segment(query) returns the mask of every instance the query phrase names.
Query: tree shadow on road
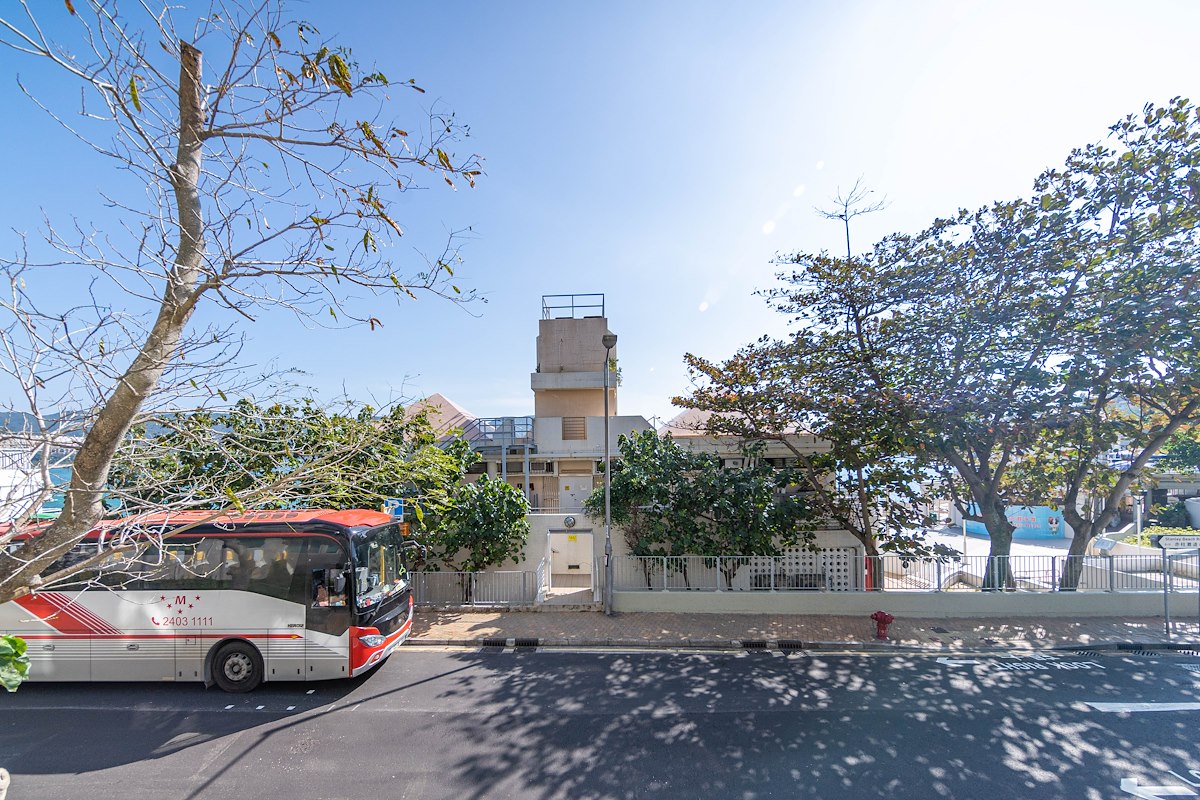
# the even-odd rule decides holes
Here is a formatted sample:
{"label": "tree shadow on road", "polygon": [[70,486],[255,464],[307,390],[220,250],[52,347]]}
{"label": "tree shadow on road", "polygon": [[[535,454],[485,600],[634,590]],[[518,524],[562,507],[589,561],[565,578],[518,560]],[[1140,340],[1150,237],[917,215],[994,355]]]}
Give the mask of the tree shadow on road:
{"label": "tree shadow on road", "polygon": [[[1198,767],[1193,714],[1143,714],[1100,720],[1084,701],[1116,701],[1120,692],[1099,685],[1104,671],[1094,667],[1095,687],[1063,697],[1060,668],[998,673],[990,668],[948,668],[924,657],[891,657],[886,662],[888,678],[903,681],[902,697],[872,680],[864,658],[842,659],[821,656],[602,654],[586,660],[557,658],[551,653],[464,654],[460,659],[477,667],[459,677],[443,699],[472,696],[479,713],[458,719],[462,740],[484,743],[458,762],[451,779],[464,797],[583,798],[766,798],[770,797],[889,798],[1107,798],[1116,794],[1123,777],[1157,782],[1167,771]],[[1194,681],[1182,670],[1162,682],[1194,696]],[[1158,742],[1152,753],[1143,744]]]}
{"label": "tree shadow on road", "polygon": [[361,685],[365,676],[347,681],[267,684],[250,694],[236,695],[205,689],[198,684],[68,683],[26,684],[0,708],[0,763],[15,774],[81,774],[159,758],[294,716],[306,709],[336,703]]}

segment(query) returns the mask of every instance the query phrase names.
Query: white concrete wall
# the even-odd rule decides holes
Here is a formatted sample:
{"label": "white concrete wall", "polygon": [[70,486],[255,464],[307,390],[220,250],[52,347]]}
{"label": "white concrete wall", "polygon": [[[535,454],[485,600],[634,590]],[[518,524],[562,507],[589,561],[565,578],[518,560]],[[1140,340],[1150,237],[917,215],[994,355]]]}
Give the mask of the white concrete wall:
{"label": "white concrete wall", "polygon": [[[533,570],[548,553],[547,542],[549,532],[562,533],[574,532],[579,534],[590,533],[593,545],[593,560],[598,564],[602,562],[604,529],[603,523],[597,524],[583,513],[565,514],[532,514],[528,516],[530,532],[525,551],[525,559],[516,569]],[[575,521],[574,527],[568,527],[565,522],[567,517],[572,517]],[[597,571],[603,572],[598,565]]]}
{"label": "white concrete wall", "polygon": [[[587,438],[583,440],[562,440],[562,417],[540,417],[534,419],[534,439],[537,444],[539,458],[560,458],[575,455],[583,455],[602,460],[604,451],[604,416],[587,417]],[[617,456],[616,444],[619,436],[651,429],[650,423],[643,417],[639,416],[610,416],[611,454]]]}
{"label": "white concrete wall", "polygon": [[[702,592],[673,591],[669,592],[615,592],[614,609],[620,612],[659,612],[731,614],[863,615],[865,630],[869,615],[879,609],[899,616],[944,618],[953,617],[1031,617],[1162,616],[1163,596],[1161,592],[1127,593],[1086,592],[1038,593],[976,592],[824,592],[820,591],[770,592]],[[1192,594],[1172,594],[1170,599],[1173,618],[1194,620],[1197,615],[1197,595]]]}

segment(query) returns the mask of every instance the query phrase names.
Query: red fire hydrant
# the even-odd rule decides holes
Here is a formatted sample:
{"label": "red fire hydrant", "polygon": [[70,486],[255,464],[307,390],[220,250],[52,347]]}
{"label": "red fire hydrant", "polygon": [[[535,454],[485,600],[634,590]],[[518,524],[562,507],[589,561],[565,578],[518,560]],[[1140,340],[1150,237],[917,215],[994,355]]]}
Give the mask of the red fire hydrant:
{"label": "red fire hydrant", "polygon": [[878,640],[885,640],[888,638],[887,631],[888,626],[894,622],[895,617],[891,614],[881,610],[873,613],[870,617],[876,624],[876,634],[875,638]]}

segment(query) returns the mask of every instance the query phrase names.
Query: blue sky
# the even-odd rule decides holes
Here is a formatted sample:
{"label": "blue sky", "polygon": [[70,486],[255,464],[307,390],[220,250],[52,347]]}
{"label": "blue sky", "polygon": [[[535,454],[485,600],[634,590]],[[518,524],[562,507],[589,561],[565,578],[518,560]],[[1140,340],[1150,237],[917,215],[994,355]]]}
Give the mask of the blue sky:
{"label": "blue sky", "polygon": [[[670,396],[686,391],[685,351],[719,359],[763,334],[782,334],[784,321],[753,294],[774,284],[774,254],[842,248],[842,230],[812,212],[859,177],[891,202],[886,210],[854,223],[856,250],[890,232],[921,229],[937,216],[1024,194],[1041,169],[1060,164],[1070,148],[1101,139],[1117,118],[1180,94],[1200,100],[1200,77],[1193,36],[1200,27],[1200,2],[966,2],[851,0],[843,2],[547,2],[309,2],[299,12],[392,77],[411,77],[471,127],[472,138],[457,149],[482,154],[486,173],[475,190],[436,187],[408,194],[400,210],[410,248],[432,247],[448,230],[472,227],[460,279],[489,300],[464,311],[435,299],[379,305],[382,330],[307,330],[291,317],[269,314],[251,327],[244,362],[301,367],[327,398],[342,393],[377,401],[442,392],[480,417],[532,413],[529,384],[542,294],[604,293],[622,367],[621,413],[670,418]],[[6,110],[0,165],[5,184],[0,248],[10,255],[17,241],[7,228],[37,229],[42,213],[86,219],[103,214],[96,190],[112,178],[110,165],[64,137],[15,88],[14,75],[37,82],[40,65],[0,49],[0,100]],[[17,4],[0,0],[7,15]]]}

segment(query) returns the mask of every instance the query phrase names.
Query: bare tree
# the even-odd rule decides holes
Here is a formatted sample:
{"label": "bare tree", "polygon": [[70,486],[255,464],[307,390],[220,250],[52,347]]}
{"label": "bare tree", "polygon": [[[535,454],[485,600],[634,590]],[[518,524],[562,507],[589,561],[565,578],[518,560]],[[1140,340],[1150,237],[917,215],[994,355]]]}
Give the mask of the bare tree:
{"label": "bare tree", "polygon": [[817,214],[825,219],[842,221],[844,226],[848,260],[853,258],[851,246],[850,229],[850,222],[856,217],[884,210],[889,204],[886,197],[874,202],[869,202],[870,195],[874,194],[874,190],[867,189],[862,184],[861,175],[844,195],[839,188],[837,194],[831,199],[832,207],[827,209],[813,207]]}
{"label": "bare tree", "polygon": [[[420,129],[391,122],[388,113],[424,92],[412,81],[398,82],[356,61],[348,48],[324,39],[312,26],[288,17],[282,0],[216,2],[200,13],[144,0],[125,18],[112,0],[63,0],[75,29],[72,49],[50,39],[37,17],[52,10],[20,0],[21,17],[0,16],[0,45],[51,67],[83,88],[83,107],[67,117],[22,85],[30,99],[139,189],[104,196],[117,220],[93,228],[75,221],[64,227],[48,218],[43,242],[23,238],[16,255],[2,263],[9,289],[0,308],[5,344],[3,367],[23,395],[32,433],[48,451],[73,428],[80,431],[63,511],[47,529],[13,548],[20,526],[0,535],[0,603],[41,586],[41,573],[99,522],[105,513],[104,492],[115,452],[140,416],[182,400],[225,399],[243,377],[237,370],[238,324],[276,306],[327,324],[382,324],[365,302],[388,294],[413,297],[423,291],[462,302],[470,297],[453,284],[458,236],[452,233],[442,252],[412,268],[396,262],[394,245],[402,233],[395,205],[421,174],[472,186],[481,169],[478,156],[457,156],[450,147],[468,132],[449,112],[419,110]],[[45,292],[47,274],[85,290],[86,301],[66,308]]]}

